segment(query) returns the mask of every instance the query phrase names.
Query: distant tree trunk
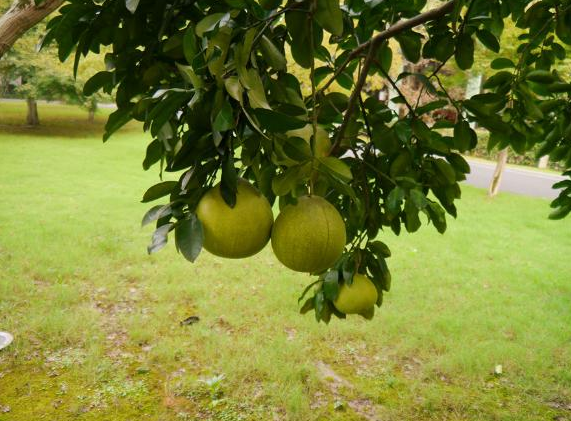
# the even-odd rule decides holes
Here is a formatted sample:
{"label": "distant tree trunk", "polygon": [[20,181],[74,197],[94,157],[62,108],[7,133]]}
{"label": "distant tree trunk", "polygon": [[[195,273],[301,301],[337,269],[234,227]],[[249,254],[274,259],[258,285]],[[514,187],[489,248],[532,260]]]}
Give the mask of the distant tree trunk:
{"label": "distant tree trunk", "polygon": [[17,40],[29,29],[34,26],[44,18],[58,8],[63,2],[63,0],[44,0],[42,3],[29,0],[14,0],[10,7],[0,18],[0,58],[9,50],[16,40]]}
{"label": "distant tree trunk", "polygon": [[90,123],[94,123],[95,119],[95,114],[97,110],[98,106],[98,104],[96,100],[92,98],[88,102],[87,106],[88,112],[88,122]]}
{"label": "distant tree trunk", "polygon": [[490,197],[494,197],[498,194],[500,186],[503,173],[507,162],[508,154],[508,147],[500,151],[498,158],[496,167],[493,176],[489,189],[488,193]]}
{"label": "distant tree trunk", "polygon": [[27,99],[27,107],[28,111],[27,116],[27,124],[30,126],[36,126],[40,125],[39,117],[38,113],[37,104],[35,98],[29,97]]}

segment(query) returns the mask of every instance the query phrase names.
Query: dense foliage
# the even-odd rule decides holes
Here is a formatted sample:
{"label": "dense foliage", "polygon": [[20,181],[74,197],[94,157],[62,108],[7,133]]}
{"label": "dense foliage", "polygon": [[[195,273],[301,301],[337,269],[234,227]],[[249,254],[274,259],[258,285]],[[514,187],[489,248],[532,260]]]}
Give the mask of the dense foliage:
{"label": "dense foliage", "polygon": [[[391,255],[387,246],[376,238],[382,230],[417,232],[423,219],[443,233],[446,228],[446,214],[456,216],[455,200],[461,198],[459,183],[470,169],[460,154],[475,147],[478,139],[468,123],[473,120],[490,132],[490,147],[511,147],[520,154],[537,145],[567,169],[571,168],[571,117],[569,76],[550,69],[566,55],[564,44],[571,44],[571,0],[461,0],[428,4],[425,0],[304,0],[224,0],[71,0],[49,24],[46,42],[57,40],[60,60],[64,60],[75,51],[75,67],[83,56],[110,48],[105,55],[106,70],[98,73],[85,84],[84,94],[115,91],[118,110],[109,117],[104,140],[131,119],[140,120],[153,137],[142,166],[147,169],[157,163],[164,172],[183,172],[178,182],[164,181],[146,191],[144,203],[168,196],[168,204],[153,207],[145,216],[143,223],[157,223],[149,251],[154,252],[165,246],[168,234],[174,230],[178,249],[192,261],[201,249],[201,227],[194,210],[205,191],[220,179],[225,202],[234,204],[238,176],[250,180],[272,203],[277,199],[281,208],[307,192],[323,196],[339,210],[346,224],[347,244],[344,254],[332,269],[321,275],[313,296],[306,300],[302,312],[314,309],[317,319],[328,322],[332,314],[343,317],[332,305],[341,284],[349,281],[355,273],[368,274],[378,288],[378,306],[390,287],[391,276],[385,260]],[[497,72],[486,81],[487,92],[460,102],[451,99],[439,77],[439,69],[451,59],[464,71],[473,67],[476,41],[493,52],[499,51],[504,21],[510,19],[522,30],[517,49],[519,61],[500,56],[490,64]],[[397,80],[414,75],[435,100],[423,105],[408,102],[402,94],[391,100],[407,109],[399,116],[383,102],[363,96],[363,86],[370,75],[380,75],[398,91]],[[441,64],[426,74],[403,73],[391,79],[394,49],[395,39],[407,60],[416,62],[425,57]],[[314,134],[309,141],[286,133],[310,124],[315,135],[322,127],[328,131],[331,144],[324,153],[318,153]],[[562,218],[571,212],[571,179],[558,184],[566,189],[553,204],[552,218]],[[433,110],[448,106],[458,108],[458,122],[441,121],[434,124],[424,117]],[[294,64],[306,70],[306,79],[300,80],[289,72]],[[328,89],[337,84],[351,91],[350,95]],[[301,86],[311,84],[311,95],[303,96]]]}

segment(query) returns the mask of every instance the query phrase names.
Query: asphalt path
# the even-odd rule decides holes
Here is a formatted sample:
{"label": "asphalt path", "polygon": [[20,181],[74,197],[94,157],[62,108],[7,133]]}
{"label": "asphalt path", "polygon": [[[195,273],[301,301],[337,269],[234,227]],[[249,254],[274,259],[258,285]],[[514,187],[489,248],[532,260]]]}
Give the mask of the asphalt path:
{"label": "asphalt path", "polygon": [[[500,192],[507,192],[536,197],[548,198],[552,199],[558,197],[558,190],[555,190],[551,187],[557,182],[565,179],[565,177],[558,175],[532,169],[518,168],[507,166],[504,171],[500,186]],[[467,175],[466,183],[470,185],[482,188],[488,188],[490,184],[496,164],[491,162],[467,159],[471,169],[471,173]]]}

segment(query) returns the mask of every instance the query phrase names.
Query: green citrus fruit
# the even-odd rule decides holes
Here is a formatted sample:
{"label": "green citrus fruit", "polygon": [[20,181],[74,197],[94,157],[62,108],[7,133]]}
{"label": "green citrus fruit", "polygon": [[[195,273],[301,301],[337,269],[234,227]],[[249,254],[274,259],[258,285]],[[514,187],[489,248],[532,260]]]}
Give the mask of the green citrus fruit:
{"label": "green citrus fruit", "polygon": [[332,266],[342,254],[346,241],[345,225],[339,213],[333,205],[323,198],[318,196],[304,196],[299,198],[297,205],[287,205],[278,216],[273,227],[271,241],[274,253],[280,262],[289,268],[296,271],[313,273],[320,272]]}
{"label": "green citrus fruit", "polygon": [[355,274],[351,285],[343,284],[340,288],[339,293],[334,303],[335,308],[341,312],[347,314],[367,314],[374,306],[377,301],[378,297],[377,289],[371,280],[367,277],[360,274]]}
{"label": "green citrus fruit", "polygon": [[[329,138],[328,132],[321,126],[317,126],[316,137],[314,148],[315,150],[314,152],[316,157],[320,157],[327,156],[331,147],[331,142]],[[287,137],[298,137],[310,142],[311,137],[313,134],[313,128],[312,124],[308,124],[300,129],[291,130],[286,132]]]}
{"label": "green citrus fruit", "polygon": [[223,199],[218,185],[209,190],[202,198],[197,207],[196,213],[203,226],[204,232],[204,240],[203,245],[206,250],[215,255],[227,258],[242,258],[251,256],[262,250],[269,240],[273,221],[273,215],[271,207],[266,198],[255,188],[243,179],[239,179],[237,186],[236,204],[234,208],[229,207]]}

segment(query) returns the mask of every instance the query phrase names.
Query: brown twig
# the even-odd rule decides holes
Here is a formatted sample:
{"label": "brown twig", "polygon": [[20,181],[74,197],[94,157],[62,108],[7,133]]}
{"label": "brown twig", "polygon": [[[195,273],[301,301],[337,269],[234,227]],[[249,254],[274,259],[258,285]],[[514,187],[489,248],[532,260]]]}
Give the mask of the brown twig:
{"label": "brown twig", "polygon": [[384,40],[392,38],[402,32],[443,16],[451,12],[456,0],[452,0],[439,7],[420,14],[407,20],[400,21],[378,34],[370,40],[361,44],[353,50],[342,64],[338,67],[333,75],[318,92],[319,95],[326,90],[354,59],[370,48],[373,45],[378,46]]}
{"label": "brown twig", "polygon": [[[373,62],[376,51],[382,41],[393,37],[406,30],[411,29],[426,22],[437,19],[451,12],[456,0],[452,0],[439,7],[420,14],[410,19],[401,21],[375,36],[369,41],[360,45],[352,51],[348,58],[336,72],[332,78],[333,80],[341,73],[351,60],[358,56],[367,49],[367,54],[356,85],[350,97],[343,121],[339,129],[334,143],[329,151],[329,155],[334,154],[340,146],[359,97],[364,85],[370,68]],[[331,83],[329,82],[318,92],[320,93]]]}

